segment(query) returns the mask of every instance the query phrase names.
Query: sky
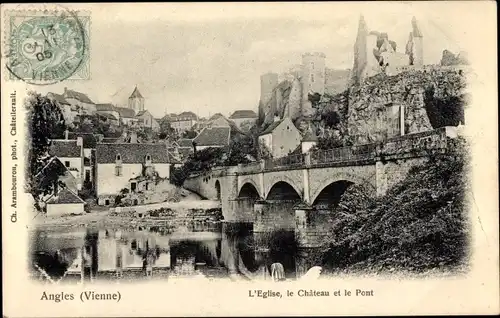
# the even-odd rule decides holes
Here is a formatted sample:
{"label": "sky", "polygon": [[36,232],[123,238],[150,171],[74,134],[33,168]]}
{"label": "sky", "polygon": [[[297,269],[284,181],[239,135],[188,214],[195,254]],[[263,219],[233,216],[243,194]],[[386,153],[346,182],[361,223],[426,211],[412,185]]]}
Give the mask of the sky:
{"label": "sky", "polygon": [[98,8],[94,4],[83,8],[91,11],[90,54],[91,80],[64,82],[45,87],[37,86],[36,90],[42,93],[51,92],[62,93],[65,87],[85,93],[96,103],[110,103],[125,107],[128,98],[136,85],[145,99],[145,107],[156,117],[161,117],[166,113],[176,113],[189,110],[206,117],[217,112],[227,115],[238,109],[252,109],[257,111],[260,91],[260,75],[269,71],[282,72],[292,65],[301,63],[301,55],[306,52],[325,52],[327,67],[339,69],[351,68],[353,63],[353,47],[357,31],[359,16],[363,15],[370,30],[388,33],[390,39],[396,41],[399,51],[403,51],[411,28],[411,20],[414,15],[424,36],[424,64],[438,63],[444,48],[456,53],[467,48],[459,43],[470,36],[458,1],[455,12],[450,6],[384,2],[382,3],[346,3],[226,4],[146,4],[133,6],[133,4],[107,4]]}

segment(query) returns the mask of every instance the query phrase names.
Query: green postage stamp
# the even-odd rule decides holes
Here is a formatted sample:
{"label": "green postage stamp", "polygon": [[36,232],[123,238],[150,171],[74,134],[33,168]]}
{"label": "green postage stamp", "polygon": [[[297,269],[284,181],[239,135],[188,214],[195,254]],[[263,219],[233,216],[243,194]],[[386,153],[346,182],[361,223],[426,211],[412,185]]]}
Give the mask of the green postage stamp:
{"label": "green postage stamp", "polygon": [[42,85],[51,84],[65,80],[86,80],[90,78],[89,49],[90,13],[62,9],[57,10],[9,10],[5,12],[4,21],[4,36],[5,44],[4,61],[7,72],[8,80],[22,80],[31,84]]}

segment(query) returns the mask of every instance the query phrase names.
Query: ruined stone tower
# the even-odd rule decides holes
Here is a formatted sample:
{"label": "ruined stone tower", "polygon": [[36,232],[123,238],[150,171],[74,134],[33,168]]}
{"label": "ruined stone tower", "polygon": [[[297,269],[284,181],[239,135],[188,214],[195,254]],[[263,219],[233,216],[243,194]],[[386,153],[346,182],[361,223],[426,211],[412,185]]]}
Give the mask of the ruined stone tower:
{"label": "ruined stone tower", "polygon": [[128,108],[134,109],[136,113],[144,110],[144,99],[140,92],[138,91],[137,87],[137,85],[128,100]]}
{"label": "ruined stone tower", "polygon": [[271,106],[273,106],[269,102],[273,96],[273,91],[278,84],[278,74],[270,72],[265,74],[261,75],[260,80],[261,93],[260,94],[259,113],[259,117],[266,118],[270,112],[273,111]]}
{"label": "ruined stone tower", "polygon": [[421,66],[424,64],[423,59],[423,36],[417,24],[417,21],[415,17],[413,17],[411,22],[412,24],[412,30],[409,35],[409,39],[406,48],[406,54],[409,55],[410,65]]}
{"label": "ruined stone tower", "polygon": [[323,95],[325,90],[325,61],[326,57],[324,53],[314,52],[316,53],[306,53],[302,55],[302,75],[301,79],[302,89],[302,116],[312,116],[314,113],[311,102],[308,99],[308,95],[316,93]]}
{"label": "ruined stone tower", "polygon": [[380,72],[380,67],[373,51],[377,46],[377,34],[370,32],[369,31],[363,16],[360,16],[358,27],[358,31],[355,44],[354,45],[354,63],[352,73],[352,80],[354,83],[358,83],[362,81],[366,78],[374,75]]}

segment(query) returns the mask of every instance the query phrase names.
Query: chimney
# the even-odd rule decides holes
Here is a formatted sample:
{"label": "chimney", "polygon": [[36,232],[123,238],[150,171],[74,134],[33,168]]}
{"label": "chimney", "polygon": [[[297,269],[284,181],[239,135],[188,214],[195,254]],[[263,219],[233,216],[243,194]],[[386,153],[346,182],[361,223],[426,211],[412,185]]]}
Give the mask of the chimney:
{"label": "chimney", "polygon": [[65,140],[68,140],[69,138],[69,132],[67,128],[64,133],[65,137]]}

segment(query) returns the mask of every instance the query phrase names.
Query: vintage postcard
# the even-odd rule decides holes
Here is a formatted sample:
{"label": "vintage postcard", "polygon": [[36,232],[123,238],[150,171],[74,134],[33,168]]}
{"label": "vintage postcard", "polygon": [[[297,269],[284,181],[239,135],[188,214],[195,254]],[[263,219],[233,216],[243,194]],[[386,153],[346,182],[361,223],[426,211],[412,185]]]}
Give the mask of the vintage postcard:
{"label": "vintage postcard", "polygon": [[488,1],[376,2],[170,3],[129,3],[1,4],[2,217],[3,303],[4,317],[205,316],[499,314],[498,118],[496,4]]}

